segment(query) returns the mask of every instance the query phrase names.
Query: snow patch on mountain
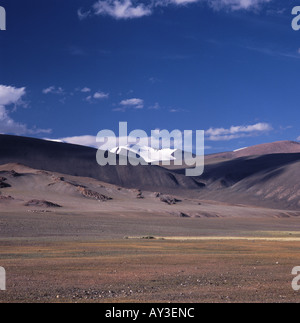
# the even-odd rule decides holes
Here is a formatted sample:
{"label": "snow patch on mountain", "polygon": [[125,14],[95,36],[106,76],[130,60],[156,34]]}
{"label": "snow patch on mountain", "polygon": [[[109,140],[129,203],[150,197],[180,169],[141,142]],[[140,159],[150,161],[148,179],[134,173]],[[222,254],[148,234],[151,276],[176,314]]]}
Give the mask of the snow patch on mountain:
{"label": "snow patch on mountain", "polygon": [[110,150],[110,152],[115,154],[122,155],[128,155],[130,152],[142,158],[148,163],[167,161],[172,161],[177,159],[172,155],[178,150],[176,149],[155,149],[151,147],[145,146],[129,145],[125,145],[127,146],[122,146],[116,147]]}

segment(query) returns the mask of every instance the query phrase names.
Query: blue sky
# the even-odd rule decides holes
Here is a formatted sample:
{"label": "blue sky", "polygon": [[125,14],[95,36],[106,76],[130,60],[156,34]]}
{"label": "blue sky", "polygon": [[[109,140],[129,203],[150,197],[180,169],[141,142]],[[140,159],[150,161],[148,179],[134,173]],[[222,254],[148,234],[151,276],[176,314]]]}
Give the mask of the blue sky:
{"label": "blue sky", "polygon": [[7,16],[7,31],[0,31],[0,132],[42,138],[61,139],[65,141],[91,145],[98,131],[105,129],[118,130],[118,122],[128,121],[129,130],[142,129],[149,133],[153,129],[206,130],[206,154],[235,149],[255,144],[280,140],[299,140],[300,99],[298,95],[300,86],[299,72],[300,66],[300,33],[291,29],[291,11],[298,1],[278,0],[161,0],[154,1],[114,0],[1,0],[0,5],[6,8]]}

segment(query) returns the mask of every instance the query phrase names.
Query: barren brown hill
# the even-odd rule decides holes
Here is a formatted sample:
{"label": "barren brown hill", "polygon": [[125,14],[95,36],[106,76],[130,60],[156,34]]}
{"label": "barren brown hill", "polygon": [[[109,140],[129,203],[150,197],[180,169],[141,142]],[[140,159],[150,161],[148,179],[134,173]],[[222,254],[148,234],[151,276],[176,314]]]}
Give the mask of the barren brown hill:
{"label": "barren brown hill", "polygon": [[[205,186],[198,193],[201,198],[221,201],[225,202],[278,208],[300,209],[300,153],[274,153],[274,154],[243,157],[221,160],[216,160],[210,163],[205,163],[205,169],[204,173],[199,179]],[[185,170],[181,169],[174,172],[184,174]]]}
{"label": "barren brown hill", "polygon": [[265,155],[272,154],[283,154],[300,153],[300,143],[293,141],[277,141],[279,142],[268,143],[257,145],[236,150],[237,151],[220,153],[208,155],[205,157],[206,163],[210,163],[242,157],[255,156]]}
{"label": "barren brown hill", "polygon": [[93,178],[101,181],[129,188],[134,188],[156,190],[157,188],[166,189],[195,189],[202,185],[195,179],[178,174],[158,166],[106,166],[102,167],[97,164],[96,159],[96,154],[97,150],[92,148],[81,146],[54,142],[31,138],[5,135],[0,135],[0,164],[17,163],[36,169],[49,171],[76,176],[87,177]]}
{"label": "barren brown hill", "polygon": [[206,185],[207,190],[214,199],[218,196],[221,200],[241,203],[272,206],[277,207],[300,209],[300,154],[273,154],[271,155],[266,155],[250,157],[243,157],[209,165],[206,165],[206,169],[201,179]]}
{"label": "barren brown hill", "polygon": [[283,154],[300,153],[300,144],[299,142],[291,141],[281,141],[277,142],[269,143],[257,145],[250,147],[238,150],[234,152],[234,157],[241,157],[257,155],[278,154]]}

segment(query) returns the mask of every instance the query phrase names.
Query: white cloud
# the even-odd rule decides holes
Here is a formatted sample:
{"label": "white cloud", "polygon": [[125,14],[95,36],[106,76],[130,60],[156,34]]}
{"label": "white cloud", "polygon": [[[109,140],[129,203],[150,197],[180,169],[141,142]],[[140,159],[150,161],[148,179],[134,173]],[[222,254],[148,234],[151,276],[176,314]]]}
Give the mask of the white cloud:
{"label": "white cloud", "polygon": [[144,105],[144,101],[141,99],[136,98],[132,98],[132,99],[123,100],[120,102],[120,106],[121,105],[125,107],[132,107],[136,109],[143,109]]}
{"label": "white cloud", "polygon": [[212,8],[215,10],[228,9],[233,11],[240,10],[248,10],[257,9],[262,5],[270,2],[273,0],[158,0],[160,1],[156,2],[156,6],[160,5],[161,6],[165,6],[170,4],[177,5],[186,5],[194,3],[206,3]]}
{"label": "white cloud", "polygon": [[85,146],[97,148],[99,146],[96,141],[96,136],[86,135],[81,136],[68,137],[57,139],[53,139],[45,138],[45,140],[57,142],[67,143],[72,144]]}
{"label": "white cloud", "polygon": [[87,87],[85,87],[81,89],[82,94],[83,93],[86,93],[91,92],[91,89]]}
{"label": "white cloud", "polygon": [[0,85],[0,133],[8,133],[18,135],[32,134],[41,133],[49,133],[52,131],[49,129],[40,129],[36,128],[30,129],[24,124],[16,122],[11,118],[9,110],[7,108],[8,106],[13,105],[15,106],[23,104],[22,99],[26,94],[26,87],[19,88],[8,86]]}
{"label": "white cloud", "polygon": [[92,8],[85,12],[79,9],[77,13],[80,20],[82,20],[92,15],[103,15],[110,16],[118,20],[121,19],[130,19],[139,18],[151,15],[156,7],[165,7],[170,5],[179,6],[184,6],[196,3],[205,3],[215,10],[229,10],[233,11],[242,10],[257,10],[264,4],[271,2],[273,0],[161,0],[151,1],[147,4],[139,3],[135,0],[98,0],[93,4]]}
{"label": "white cloud", "polygon": [[205,133],[207,137],[207,140],[214,141],[225,141],[246,137],[250,137],[265,133],[270,131],[273,129],[271,125],[267,123],[258,123],[253,125],[239,126],[233,126],[228,129],[222,128],[212,128],[208,129]]}
{"label": "white cloud", "polygon": [[4,106],[12,104],[17,104],[21,102],[21,98],[26,94],[26,90],[25,87],[21,88],[17,88],[9,86],[0,85],[0,106]]}
{"label": "white cloud", "polygon": [[136,4],[131,0],[98,0],[93,6],[94,13],[97,15],[108,15],[116,19],[127,19],[138,18],[149,15],[153,12],[150,7],[143,4]]}
{"label": "white cloud", "polygon": [[267,3],[271,2],[273,0],[206,0],[211,7],[216,10],[227,9],[234,11],[239,10],[248,10],[259,9],[260,6]]}
{"label": "white cloud", "polygon": [[171,113],[175,113],[184,112],[184,110],[179,108],[173,108],[168,111]]}
{"label": "white cloud", "polygon": [[109,94],[108,93],[100,92],[96,92],[93,97],[95,98],[93,99],[101,99],[108,98],[109,96]]}
{"label": "white cloud", "polygon": [[64,94],[64,92],[63,88],[59,87],[51,86],[45,89],[42,90],[43,94],[56,94],[60,95]]}
{"label": "white cloud", "polygon": [[[106,99],[109,97],[109,93],[106,93],[98,91],[99,92],[95,92],[95,93],[90,95],[85,98],[85,102],[86,101],[90,103],[94,103],[96,99],[97,100]],[[89,91],[85,91],[86,93]]]}

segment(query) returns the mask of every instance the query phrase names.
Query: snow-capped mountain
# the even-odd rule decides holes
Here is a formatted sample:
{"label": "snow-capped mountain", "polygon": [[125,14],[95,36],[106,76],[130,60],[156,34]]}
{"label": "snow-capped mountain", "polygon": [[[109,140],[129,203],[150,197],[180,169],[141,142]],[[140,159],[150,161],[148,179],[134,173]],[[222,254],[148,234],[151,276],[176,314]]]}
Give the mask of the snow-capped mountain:
{"label": "snow-capped mountain", "polygon": [[122,146],[116,147],[110,150],[110,152],[115,154],[128,156],[129,152],[130,152],[142,158],[148,163],[158,162],[169,161],[173,161],[177,159],[174,157],[174,153],[178,150],[176,149],[162,149],[158,150],[151,147],[146,146],[130,145],[125,145],[127,146]]}

